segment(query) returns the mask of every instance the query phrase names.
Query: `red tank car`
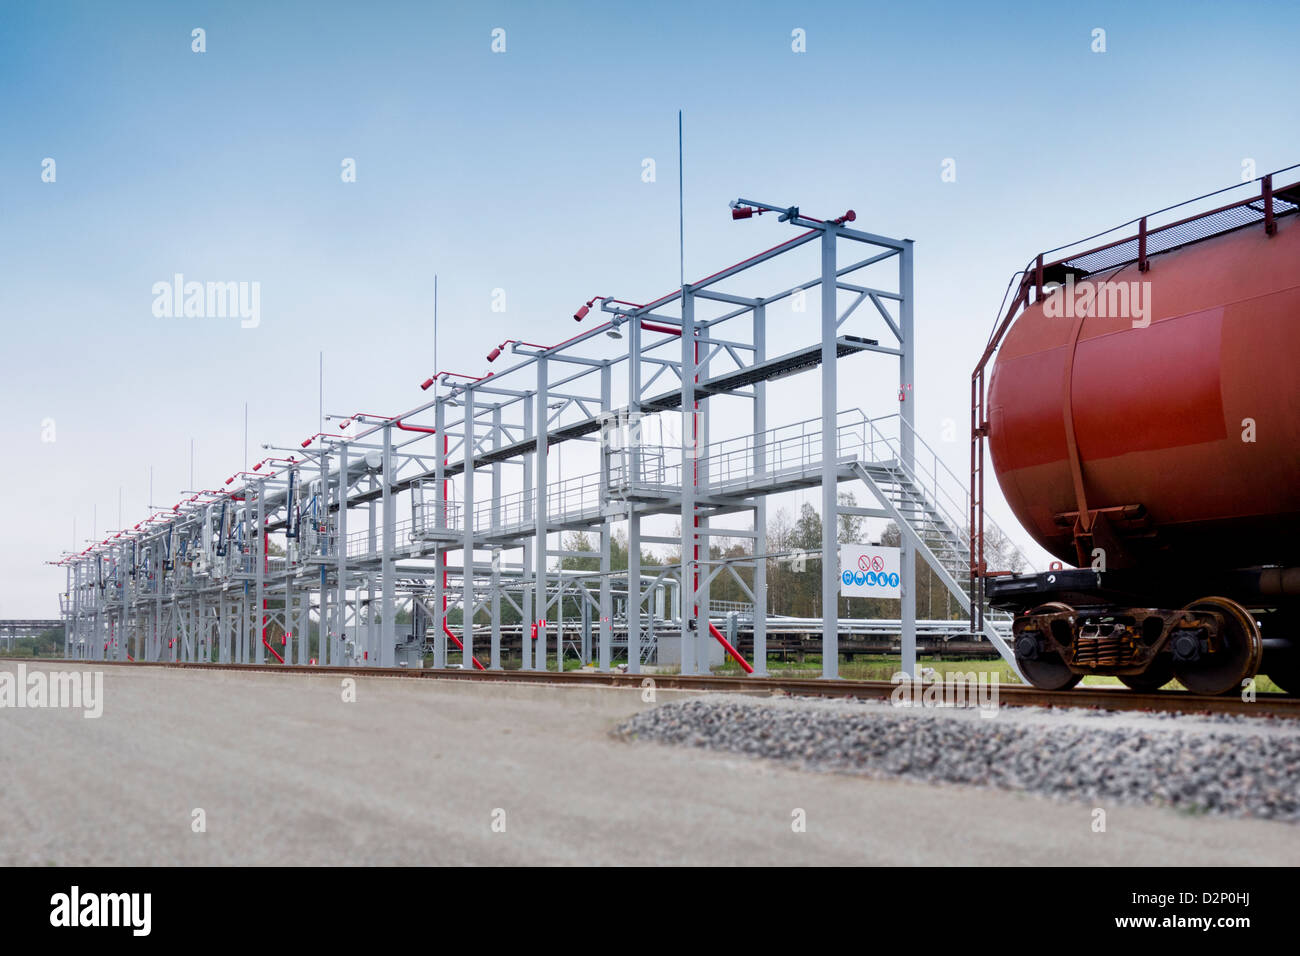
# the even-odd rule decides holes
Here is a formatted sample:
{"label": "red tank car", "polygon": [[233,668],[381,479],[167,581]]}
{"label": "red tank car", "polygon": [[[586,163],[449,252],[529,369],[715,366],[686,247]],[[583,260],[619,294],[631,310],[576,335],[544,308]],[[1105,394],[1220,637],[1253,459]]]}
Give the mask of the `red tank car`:
{"label": "red tank car", "polygon": [[[1151,228],[1141,219],[1116,241],[1050,261],[1040,255],[1025,272],[1014,300],[975,373],[973,484],[979,504],[985,437],[999,485],[1017,518],[1044,549],[1079,569],[977,581],[993,604],[1017,611],[1012,637],[1021,674],[1040,687],[1066,687],[1090,673],[1116,674],[1130,686],[1150,690],[1175,677],[1197,693],[1225,693],[1247,683],[1263,666],[1281,686],[1296,690],[1300,583],[1300,183],[1275,188],[1271,175],[1249,197]],[[974,534],[972,568],[983,573],[979,534]],[[982,374],[995,354],[985,397]]]}
{"label": "red tank car", "polygon": [[[1025,310],[1009,329],[991,373],[988,392],[989,448],[999,484],[1015,515],[1040,545],[1066,562],[1091,564],[1092,555],[1077,555],[1072,532],[1081,490],[1085,509],[1109,515],[1115,538],[1108,565],[1154,560],[1200,565],[1300,564],[1300,219],[1285,215],[1271,238],[1261,227],[1239,230],[1150,258],[1150,270],[1141,273],[1135,263],[1105,273],[1105,278],[1074,280]],[[1075,488],[1070,428],[1083,487]]]}

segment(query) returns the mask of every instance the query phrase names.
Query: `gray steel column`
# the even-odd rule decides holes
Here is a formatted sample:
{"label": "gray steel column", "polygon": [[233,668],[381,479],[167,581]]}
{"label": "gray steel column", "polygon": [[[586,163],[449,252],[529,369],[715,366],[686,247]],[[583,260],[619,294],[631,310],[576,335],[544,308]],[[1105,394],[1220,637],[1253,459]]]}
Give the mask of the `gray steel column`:
{"label": "gray steel column", "polygon": [[132,569],[128,557],[130,552],[128,544],[122,544],[120,551],[120,559],[124,566],[120,575],[120,593],[119,626],[115,635],[115,647],[110,647],[109,651],[112,660],[125,660],[125,651],[129,637],[129,620],[130,616],[129,603],[130,573]]}
{"label": "gray steel column", "polygon": [[395,592],[395,536],[396,518],[392,488],[393,456],[391,425],[386,424],[383,429],[382,470],[381,474],[383,527],[381,566],[382,608],[379,657],[379,664],[383,667],[395,667],[395,647],[396,641],[395,618],[396,611]]}
{"label": "gray steel column", "polygon": [[833,227],[825,226],[821,238],[821,403],[822,421],[821,460],[822,522],[822,678],[833,679],[838,678],[838,585],[837,512],[838,508],[837,383],[837,321],[836,232]]}
{"label": "gray steel column", "polygon": [[353,663],[342,658],[346,629],[346,612],[348,603],[347,582],[347,512],[349,458],[347,441],[339,444],[339,468],[336,493],[338,506],[335,526],[336,558],[337,616],[329,663],[334,664]]}
{"label": "gray steel column", "polygon": [[329,660],[329,634],[333,629],[330,623],[332,602],[328,590],[328,566],[325,560],[328,556],[327,532],[329,521],[330,486],[329,481],[329,456],[322,442],[316,524],[314,531],[318,545],[318,554],[321,560],[319,573],[318,624],[318,643],[317,663],[323,665]]}
{"label": "gray steel column", "polygon": [[[714,641],[710,629],[711,580],[713,571],[711,549],[710,518],[701,516],[698,520],[697,537],[700,560],[697,566],[698,584],[696,598],[698,609],[696,617],[696,673],[707,674],[712,671],[709,661]],[[710,481],[707,453],[710,443],[709,417],[710,398],[705,394],[697,399],[699,408],[694,418],[695,477],[694,492],[708,494]],[[710,346],[705,344],[702,357],[697,361],[696,378],[705,380],[709,378]]]}
{"label": "gray steel column", "polygon": [[[601,433],[600,466],[600,498],[603,517],[600,529],[600,561],[598,638],[599,644],[598,670],[609,671],[612,661],[611,540],[612,518],[609,513],[610,479],[610,448],[611,368],[608,362],[601,367],[601,412],[605,419],[606,427]],[[584,598],[583,607],[588,607]]]}
{"label": "gray steel column", "polygon": [[302,588],[292,589],[286,588],[283,601],[282,656],[286,665],[296,665],[301,638],[300,624],[304,608],[309,596]]}
{"label": "gray steel column", "polygon": [[236,662],[241,663],[247,663],[249,651],[248,642],[250,630],[249,611],[249,587],[248,582],[244,580],[241,584],[238,600],[238,615],[237,619],[238,627],[238,642],[236,652]]}
{"label": "gray steel column", "polygon": [[265,620],[266,616],[265,603],[266,598],[265,585],[265,557],[267,553],[266,526],[264,507],[264,481],[258,480],[256,487],[256,524],[257,532],[255,539],[257,543],[255,554],[255,619],[255,644],[256,664],[265,664]]}
{"label": "gray steel column", "polygon": [[[522,541],[521,599],[521,669],[526,671],[533,669],[531,626],[535,618],[532,611],[531,569],[533,565],[533,540],[531,536],[523,536]],[[523,520],[525,524],[532,518],[534,502],[534,471],[533,460],[536,454],[525,454],[523,458],[523,489],[522,494]],[[535,395],[527,394],[522,401],[525,441],[535,437]]]}
{"label": "gray steel column", "polygon": [[[355,648],[366,649],[367,643],[362,639],[361,632],[363,613],[362,615],[363,593],[359,583],[353,594],[353,615],[354,643],[354,660],[356,659]],[[368,665],[369,660],[363,662]]]}
{"label": "gray steel column", "polygon": [[475,602],[473,585],[474,579],[474,466],[476,433],[475,420],[475,397],[472,387],[465,387],[464,392],[464,411],[465,433],[463,448],[463,510],[464,516],[462,540],[463,557],[462,638],[463,647],[462,664],[463,669],[473,669],[473,623]]}
{"label": "gray steel column", "polygon": [[[293,544],[286,534],[283,606],[282,647],[281,653],[285,663],[292,664],[295,660],[295,642],[300,635],[296,634],[296,610],[298,597],[293,586],[293,575],[291,569],[290,557]],[[286,515],[290,506],[286,499]]]}
{"label": "gray steel column", "polygon": [[686,284],[682,288],[681,368],[681,402],[682,424],[681,453],[681,516],[680,520],[681,550],[680,574],[683,597],[680,657],[682,675],[696,674],[698,636],[692,626],[698,627],[698,609],[696,579],[698,564],[694,552],[698,542],[695,525],[696,517],[695,492],[695,460],[696,454],[695,415],[696,341],[694,317],[694,299]]}
{"label": "gray steel column", "polygon": [[[768,676],[766,627],[768,606],[767,593],[767,539],[766,535],[767,517],[766,495],[760,494],[755,497],[754,518],[755,535],[753,549],[755,556],[754,572],[753,659],[754,677]],[[761,381],[754,385],[753,412],[754,455],[753,464],[756,482],[760,484],[766,471],[766,383]],[[753,310],[753,325],[754,363],[758,364],[766,360],[765,304],[758,303]]]}
{"label": "gray steel column", "polygon": [[[76,561],[68,563],[67,572],[68,602],[65,615],[64,658],[69,659],[72,655],[72,649],[75,645],[79,625],[80,607],[80,581],[82,562]],[[12,641],[9,646],[12,650]]]}
{"label": "gray steel column", "polygon": [[95,558],[96,563],[91,578],[91,588],[94,601],[90,627],[85,644],[82,649],[81,660],[93,659],[94,647],[97,645],[102,627],[106,589],[99,589],[99,576],[103,571],[102,555],[96,553]]}
{"label": "gray steel column", "polygon": [[165,568],[165,560],[161,556],[161,546],[158,550],[161,559],[157,562],[156,577],[155,606],[152,631],[144,659],[150,661],[161,660],[161,649],[163,610],[163,590],[167,583],[167,574]]}
{"label": "gray steel column", "polygon": [[563,569],[559,568],[557,572],[557,591],[555,603],[555,626],[557,657],[557,672],[563,673],[564,651],[564,597],[566,586]]}
{"label": "gray steel column", "polygon": [[[900,428],[899,443],[901,463],[908,474],[914,474],[915,365],[913,327],[913,242],[905,239],[899,258],[899,291],[901,298],[899,309],[900,351]],[[901,670],[912,677],[916,675],[916,566],[915,547],[909,535],[900,535],[901,623]]]}
{"label": "gray steel column", "polygon": [[[246,580],[241,582],[240,605],[240,663],[250,663],[252,652],[252,636],[255,626],[250,583]],[[244,553],[240,553],[238,562],[242,574],[246,575],[252,571],[251,563],[255,562],[250,519],[252,505],[245,493],[245,500],[241,503],[238,518],[243,527]],[[174,627],[174,606],[172,606],[171,622]],[[245,567],[245,561],[250,563]]]}
{"label": "gray steel column", "polygon": [[534,615],[537,621],[537,641],[535,647],[536,670],[548,669],[546,624],[547,602],[547,537],[548,533],[547,468],[549,426],[548,391],[548,361],[544,354],[537,359],[538,386],[534,401],[536,445],[535,456],[535,523],[534,546],[535,550]]}
{"label": "gray steel column", "polygon": [[311,588],[309,586],[301,590],[300,601],[299,622],[295,630],[298,642],[298,663],[305,666],[310,658],[310,630]]}
{"label": "gray steel column", "polygon": [[[379,665],[378,647],[380,639],[377,632],[377,616],[375,612],[375,594],[377,579],[374,570],[368,570],[366,574],[366,631],[364,660],[368,667]],[[373,568],[373,557],[380,552],[378,503],[373,497],[367,504],[369,523],[367,535],[368,568]],[[373,493],[376,489],[377,481],[373,474],[368,474],[368,490]]]}
{"label": "gray steel column", "polygon": [[434,658],[433,667],[439,669],[447,667],[446,616],[444,605],[446,597],[446,549],[440,541],[435,544],[434,556],[435,564],[434,603]]}
{"label": "gray steel column", "polygon": [[579,596],[578,606],[579,616],[580,654],[580,659],[583,666],[589,665],[593,661],[591,618],[591,605],[588,598],[589,592],[584,585],[578,584]]}
{"label": "gray steel column", "polygon": [[[491,634],[490,661],[488,666],[490,670],[502,670],[500,645],[501,639],[501,580],[500,569],[502,550],[498,545],[490,550],[491,570]],[[492,531],[496,533],[500,530],[501,484],[501,463],[497,461],[491,465],[491,500],[490,523]],[[501,406],[499,402],[494,405],[492,421],[493,431],[493,449],[501,448],[502,429]]]}
{"label": "gray steel column", "polygon": [[[642,370],[641,353],[642,332],[639,318],[633,318],[626,323],[629,353],[628,384],[628,480],[635,486],[643,481],[642,469],[644,434],[641,418]],[[629,499],[627,509],[628,535],[628,562],[627,583],[628,593],[625,613],[627,637],[628,673],[640,673],[640,627],[641,551],[640,518],[634,501]]]}
{"label": "gray steel column", "polygon": [[641,638],[641,529],[640,525],[641,517],[630,504],[628,526],[628,552],[629,556],[628,591],[626,617],[629,673],[640,673]]}
{"label": "gray steel column", "polygon": [[445,475],[447,440],[445,428],[445,400],[441,397],[435,397],[435,433],[442,447],[436,449],[435,468],[435,536],[434,637],[434,667],[441,669],[447,667],[447,651],[445,602],[446,598],[446,552],[442,536],[449,528],[449,504],[446,498],[446,480]]}

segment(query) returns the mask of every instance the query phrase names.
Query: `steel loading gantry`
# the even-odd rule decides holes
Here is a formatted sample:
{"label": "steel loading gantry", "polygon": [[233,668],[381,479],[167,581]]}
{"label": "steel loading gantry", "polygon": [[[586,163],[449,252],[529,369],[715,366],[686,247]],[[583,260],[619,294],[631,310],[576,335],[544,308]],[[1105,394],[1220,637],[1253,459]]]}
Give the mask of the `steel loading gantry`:
{"label": "steel loading gantry", "polygon": [[[838,595],[838,519],[844,513],[893,520],[901,530],[903,668],[915,673],[916,619],[913,556],[919,552],[964,611],[970,611],[966,489],[914,432],[913,243],[855,230],[852,210],[835,220],[812,219],[799,211],[744,199],[731,204],[734,220],[770,214],[802,231],[787,241],[643,305],[597,295],[573,314],[580,323],[598,303],[607,320],[553,347],[509,339],[488,355],[493,362],[508,348],[519,364],[478,378],[440,370],[422,384],[435,398],[399,416],[356,414],[259,464],[58,562],[68,573],[62,601],[69,657],[264,663],[267,658],[309,664],[311,623],[320,629],[319,664],[419,665],[430,642],[436,667],[447,666],[449,640],[475,668],[502,668],[503,635],[517,636],[524,669],[563,668],[565,597],[580,607],[584,657],[608,670],[619,656],[633,673],[655,652],[687,673],[706,672],[724,648],[750,669],[711,620],[710,587],[720,573],[731,575],[752,600],[753,674],[766,674],[767,496],[794,489],[821,487],[821,593]],[[897,363],[897,412],[876,418],[837,405],[839,361],[863,352],[889,356]],[[768,384],[800,373],[821,379],[819,416],[770,428]],[[806,245],[821,265],[810,279],[759,298],[728,290]],[[769,344],[768,309],[793,296],[820,325],[818,339],[792,350],[786,321],[777,348]],[[599,572],[562,571],[552,559],[569,556],[556,536],[576,529],[595,535]],[[840,622],[834,599],[822,601],[823,676],[837,677]],[[643,567],[642,545],[677,545],[684,561]],[[723,537],[751,542],[743,558],[711,559],[710,540]],[[865,484],[871,507],[844,507],[837,496],[841,481]],[[612,533],[626,524],[628,568],[611,568]],[[729,420],[735,435],[723,438],[718,402],[737,399],[749,409]],[[1013,658],[992,615],[983,632],[1007,661]],[[562,469],[565,447],[589,469],[572,477]],[[657,515],[680,521],[672,536],[651,533]],[[736,514],[751,518],[749,529],[714,522]],[[411,614],[411,633],[398,635],[398,609]],[[622,340],[622,355],[600,356],[610,339]]]}

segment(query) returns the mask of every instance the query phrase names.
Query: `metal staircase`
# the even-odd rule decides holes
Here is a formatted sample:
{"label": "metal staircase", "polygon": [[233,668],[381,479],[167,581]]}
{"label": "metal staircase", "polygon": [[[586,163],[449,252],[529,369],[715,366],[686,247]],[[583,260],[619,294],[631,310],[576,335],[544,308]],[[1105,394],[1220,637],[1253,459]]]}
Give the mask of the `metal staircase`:
{"label": "metal staircase", "polygon": [[[841,429],[840,453],[869,490],[968,615],[971,611],[969,547],[969,533],[960,517],[968,509],[967,489],[919,436],[911,435],[914,450],[912,466],[906,466],[897,435],[889,435],[889,422],[896,422],[899,429],[909,428],[897,415],[882,419],[861,419],[862,444],[845,449],[845,429]],[[1014,654],[1004,636],[1009,633],[1010,614],[986,609],[982,634],[1014,668]]]}

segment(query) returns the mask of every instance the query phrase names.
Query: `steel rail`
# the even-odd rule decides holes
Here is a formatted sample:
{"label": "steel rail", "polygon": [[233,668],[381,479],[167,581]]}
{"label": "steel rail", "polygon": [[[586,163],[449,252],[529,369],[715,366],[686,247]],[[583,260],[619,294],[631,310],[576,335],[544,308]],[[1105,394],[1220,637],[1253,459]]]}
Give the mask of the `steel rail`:
{"label": "steel rail", "polygon": [[[721,675],[636,674],[613,672],[573,671],[561,673],[546,671],[381,668],[377,667],[183,662],[71,661],[61,658],[53,659],[0,657],[0,661],[67,665],[213,670],[325,677],[368,677],[517,683],[638,689],[651,685],[657,689],[711,692],[731,692],[766,696],[777,695],[884,700],[890,698],[899,686],[890,681],[827,680],[818,678],[748,677]],[[1200,713],[1300,719],[1300,698],[1274,693],[1260,693],[1250,702],[1238,696],[1211,697],[1176,690],[1140,692],[1118,687],[1077,687],[1063,691],[1046,691],[1026,685],[999,684],[998,703],[1018,707],[1059,707],[1107,710]]]}

